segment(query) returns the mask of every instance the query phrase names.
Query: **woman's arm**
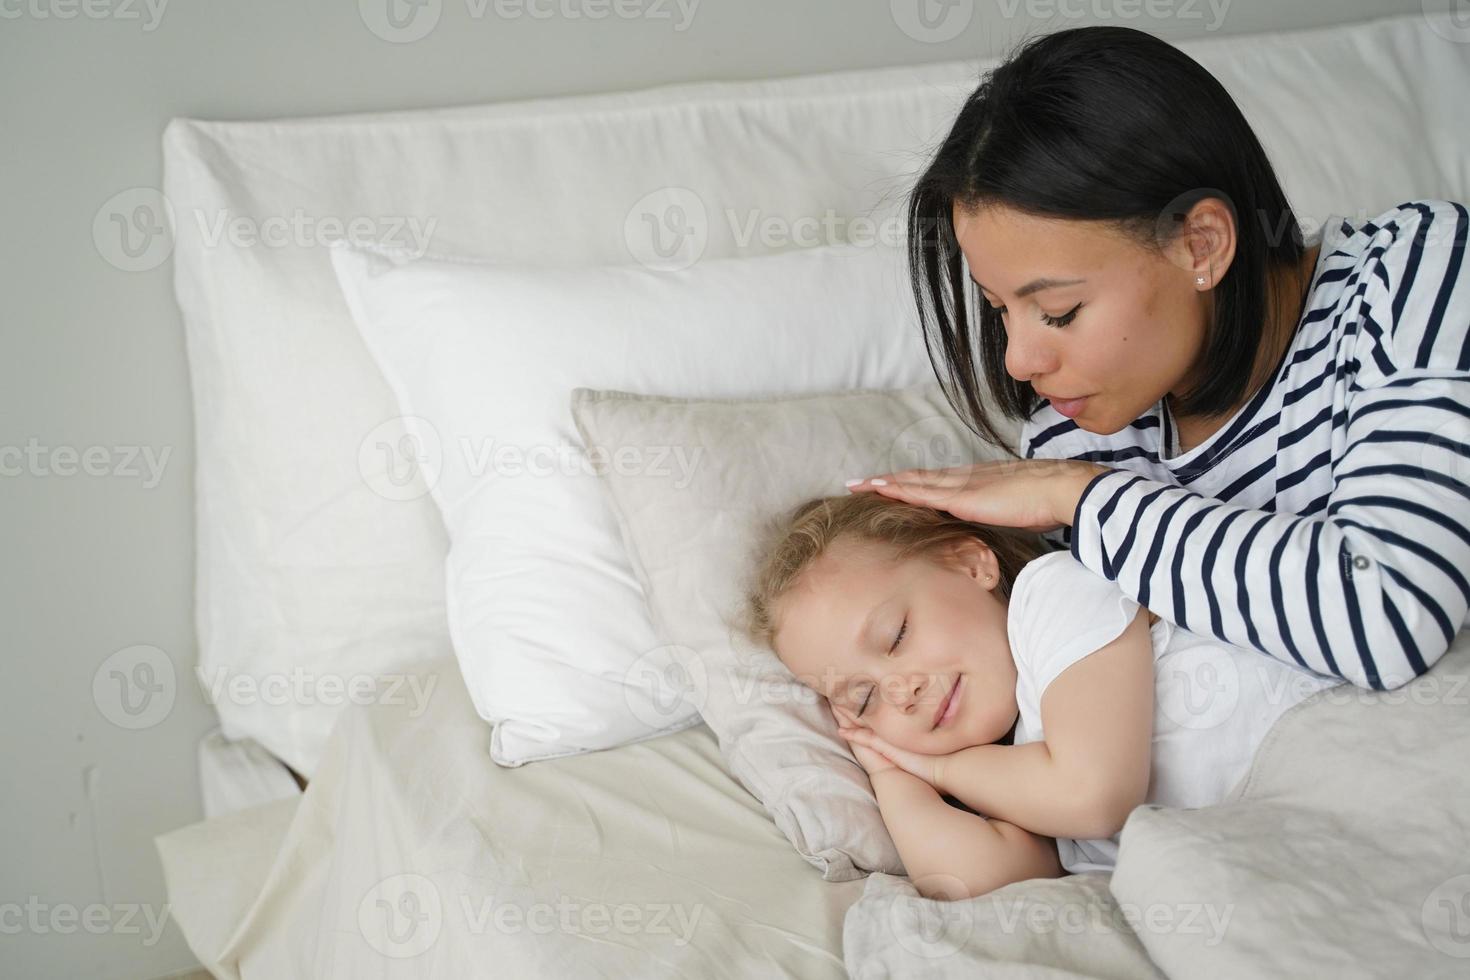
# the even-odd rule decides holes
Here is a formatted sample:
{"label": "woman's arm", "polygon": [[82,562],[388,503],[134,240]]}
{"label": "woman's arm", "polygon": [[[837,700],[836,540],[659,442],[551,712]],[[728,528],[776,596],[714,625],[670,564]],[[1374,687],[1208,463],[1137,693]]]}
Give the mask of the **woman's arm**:
{"label": "woman's arm", "polygon": [[1102,839],[1118,833],[1130,812],[1146,799],[1150,779],[1155,680],[1148,611],[1141,607],[1133,620],[1116,639],[1066,668],[1046,688],[1040,705],[1045,740],[1016,746],[994,744],[975,746],[938,758],[935,786],[975,809],[1039,833],[1076,839]]}
{"label": "woman's arm", "polygon": [[932,785],[896,766],[879,771],[870,777],[886,825],[915,887],[925,898],[950,900],[979,896],[1010,883],[1040,877],[1059,877],[1062,872],[1054,841],[1000,820],[989,820],[945,803]]}
{"label": "woman's arm", "polygon": [[1372,689],[1393,690],[1427,671],[1447,651],[1470,606],[1470,375],[1448,377],[1409,372],[1379,388],[1361,390],[1348,405],[1347,448],[1337,465],[1325,517],[1302,517],[1241,507],[1121,471],[1096,477],[1077,500],[1071,544],[1073,557],[1167,619],[1197,633],[1261,651],[1286,662]]}

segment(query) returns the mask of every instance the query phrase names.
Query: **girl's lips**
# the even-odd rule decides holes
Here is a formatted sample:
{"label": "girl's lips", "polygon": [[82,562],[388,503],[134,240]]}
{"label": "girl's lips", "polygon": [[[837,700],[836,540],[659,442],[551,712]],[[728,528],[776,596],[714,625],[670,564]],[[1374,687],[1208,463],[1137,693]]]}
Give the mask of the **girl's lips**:
{"label": "girl's lips", "polygon": [[939,707],[935,723],[933,727],[937,729],[947,723],[955,714],[959,701],[960,688],[963,682],[963,674],[957,679],[943,703]]}
{"label": "girl's lips", "polygon": [[1080,414],[1088,398],[1084,397],[1068,400],[1048,399],[1054,410],[1068,418],[1074,418]]}

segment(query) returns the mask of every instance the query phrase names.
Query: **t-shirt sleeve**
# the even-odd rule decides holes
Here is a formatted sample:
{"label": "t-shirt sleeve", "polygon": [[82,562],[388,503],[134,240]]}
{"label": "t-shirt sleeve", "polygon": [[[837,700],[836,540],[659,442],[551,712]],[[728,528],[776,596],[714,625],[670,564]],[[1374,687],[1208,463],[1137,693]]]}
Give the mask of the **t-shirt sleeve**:
{"label": "t-shirt sleeve", "polygon": [[1121,591],[1115,583],[1092,572],[1068,553],[1060,552],[1032,560],[1017,577],[1007,616],[1008,636],[1017,669],[1029,677],[1038,695],[1068,667],[1116,639],[1137,615],[1141,605]]}

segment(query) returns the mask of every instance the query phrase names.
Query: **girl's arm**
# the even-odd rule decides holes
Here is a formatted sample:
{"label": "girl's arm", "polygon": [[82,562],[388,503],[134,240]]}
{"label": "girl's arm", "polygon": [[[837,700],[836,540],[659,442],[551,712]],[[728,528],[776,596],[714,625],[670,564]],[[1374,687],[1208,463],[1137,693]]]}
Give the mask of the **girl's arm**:
{"label": "girl's arm", "polygon": [[982,895],[1012,882],[1041,877],[1059,877],[1062,873],[1054,841],[1001,820],[989,820],[947,804],[931,784],[895,766],[870,775],[884,820],[916,889],[927,899],[953,900]]}
{"label": "girl's arm", "polygon": [[1040,707],[1045,740],[1017,746],[994,744],[974,746],[936,759],[934,787],[986,814],[1042,834],[1078,839],[1103,839],[1118,833],[1131,810],[1145,801],[1150,781],[1155,679],[1147,610],[1140,606],[1137,616],[1116,639],[1068,667],[1046,687]]}

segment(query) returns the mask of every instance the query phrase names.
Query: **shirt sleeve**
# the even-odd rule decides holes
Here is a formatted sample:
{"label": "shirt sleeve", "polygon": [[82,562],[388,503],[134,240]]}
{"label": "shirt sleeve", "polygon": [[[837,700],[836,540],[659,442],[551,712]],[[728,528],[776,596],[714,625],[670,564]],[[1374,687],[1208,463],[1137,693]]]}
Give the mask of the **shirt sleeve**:
{"label": "shirt sleeve", "polygon": [[[1024,459],[1034,458],[1035,451],[1032,445],[1035,436],[1040,429],[1035,414],[1023,423],[1018,445],[1018,454]],[[1053,550],[1066,552],[1071,546],[1072,528],[1065,525],[1054,530],[1041,533],[1042,540]]]}
{"label": "shirt sleeve", "polygon": [[1018,577],[1007,615],[1008,636],[1018,668],[1027,672],[1038,697],[1044,693],[1048,685],[1068,667],[1116,639],[1138,614],[1141,605],[1123,593],[1116,584],[1095,574],[1064,553],[1060,552],[1031,561]]}
{"label": "shirt sleeve", "polygon": [[1373,689],[1395,689],[1422,674],[1446,652],[1470,607],[1470,273],[1464,261],[1468,212],[1462,205],[1406,205],[1381,229],[1356,316],[1356,378],[1347,387],[1346,424],[1333,435],[1345,445],[1333,468],[1333,486],[1324,513],[1303,517],[1240,507],[1123,471],[1101,474],[1087,485],[1075,512],[1070,552],[1084,565],[1111,580],[1141,604],[1190,631],[1254,648],[1289,663]]}

